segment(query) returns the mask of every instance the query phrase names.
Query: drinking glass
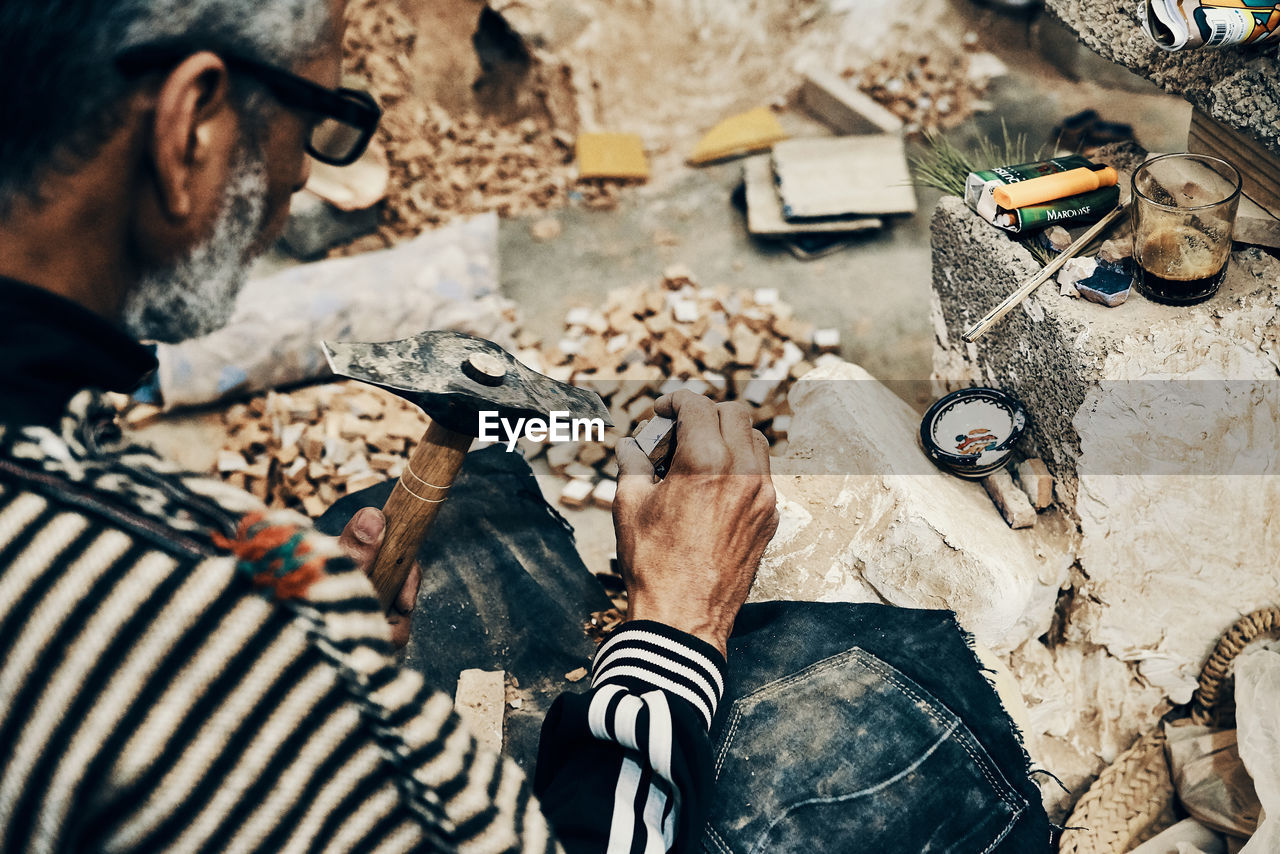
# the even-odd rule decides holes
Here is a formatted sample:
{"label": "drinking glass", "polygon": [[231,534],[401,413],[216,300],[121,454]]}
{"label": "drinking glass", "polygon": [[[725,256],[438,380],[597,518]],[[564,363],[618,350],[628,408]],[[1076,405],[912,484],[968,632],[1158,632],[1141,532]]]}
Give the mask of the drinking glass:
{"label": "drinking glass", "polygon": [[1186,153],[1165,155],[1148,160],[1133,175],[1134,249],[1139,290],[1150,299],[1166,304],[1185,305],[1201,302],[1216,293],[1226,273],[1231,256],[1232,234],[1241,192],[1241,173],[1227,161],[1213,156]]}

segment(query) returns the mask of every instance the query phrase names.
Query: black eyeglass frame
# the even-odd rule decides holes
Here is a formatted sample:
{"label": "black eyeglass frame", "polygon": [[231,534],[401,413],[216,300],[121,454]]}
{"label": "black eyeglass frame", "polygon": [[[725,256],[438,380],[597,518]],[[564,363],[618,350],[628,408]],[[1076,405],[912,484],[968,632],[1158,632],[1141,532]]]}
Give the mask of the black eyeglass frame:
{"label": "black eyeglass frame", "polygon": [[382,114],[381,108],[369,93],[343,87],[332,90],[276,66],[254,60],[222,48],[182,42],[167,42],[142,45],[125,51],[114,59],[117,67],[124,74],[142,74],[175,65],[195,53],[207,51],[217,54],[229,68],[242,70],[252,75],[271,91],[284,105],[312,113],[324,119],[333,119],[357,129],[361,133],[351,152],[344,157],[336,158],[318,151],[308,136],[306,152],[318,161],[335,166],[348,166],[363,155],[377,130]]}

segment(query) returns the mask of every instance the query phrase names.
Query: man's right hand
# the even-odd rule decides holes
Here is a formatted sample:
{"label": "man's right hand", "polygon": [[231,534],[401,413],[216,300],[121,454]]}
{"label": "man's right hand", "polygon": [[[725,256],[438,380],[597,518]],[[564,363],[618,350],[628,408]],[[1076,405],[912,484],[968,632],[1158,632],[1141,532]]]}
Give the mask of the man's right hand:
{"label": "man's right hand", "polygon": [[624,439],[616,449],[621,473],[613,510],[619,558],[629,597],[629,618],[654,620],[701,638],[724,653],[736,615],[746,598],[765,549],[776,531],[779,518],[770,472],[767,439],[753,428],[748,408],[738,403],[717,403],[682,389],[655,402],[656,414],[676,419],[676,451],[666,478],[655,483],[652,465],[633,439]]}

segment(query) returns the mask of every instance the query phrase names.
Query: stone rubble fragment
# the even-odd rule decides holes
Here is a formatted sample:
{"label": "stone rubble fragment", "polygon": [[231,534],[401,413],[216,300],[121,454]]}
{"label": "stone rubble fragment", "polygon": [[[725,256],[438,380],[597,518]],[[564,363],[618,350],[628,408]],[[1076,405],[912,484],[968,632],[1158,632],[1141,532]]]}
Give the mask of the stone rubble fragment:
{"label": "stone rubble fragment", "polygon": [[455,693],[454,709],[480,747],[491,752],[500,752],[503,745],[503,729],[506,701],[505,671],[485,671],[477,669],[467,669],[460,673]]}
{"label": "stone rubble fragment", "polygon": [[1109,239],[1103,243],[1097,255],[1097,260],[1104,263],[1115,264],[1133,257],[1133,243],[1131,239]]}
{"label": "stone rubble fragment", "polygon": [[1074,554],[1064,517],[1050,509],[1033,529],[1011,530],[978,483],[942,473],[933,465],[918,445],[919,414],[860,367],[830,356],[791,389],[788,454],[774,460],[774,483],[779,494],[780,528],[767,551],[751,593],[751,600],[887,602],[898,606],[955,610],[962,625],[993,651],[1008,650],[1047,631]]}
{"label": "stone rubble fragment", "polygon": [[1017,477],[1018,484],[1026,495],[1037,512],[1047,508],[1053,503],[1053,478],[1043,461],[1038,458],[1031,458],[1018,463],[1015,469]]}
{"label": "stone rubble fragment", "polygon": [[1069,288],[1073,289],[1077,283],[1093,275],[1098,267],[1098,261],[1094,258],[1077,256],[1066,261],[1058,272],[1057,281],[1064,292]]}
{"label": "stone rubble fragment", "polygon": [[1070,232],[1065,228],[1061,226],[1053,226],[1042,233],[1042,242],[1054,252],[1060,253],[1069,247],[1073,241]]}
{"label": "stone rubble fragment", "polygon": [[982,479],[983,485],[1010,528],[1016,529],[1032,527],[1036,520],[1036,513],[1026,494],[1015,485],[1011,476],[1006,469],[1002,469]]}

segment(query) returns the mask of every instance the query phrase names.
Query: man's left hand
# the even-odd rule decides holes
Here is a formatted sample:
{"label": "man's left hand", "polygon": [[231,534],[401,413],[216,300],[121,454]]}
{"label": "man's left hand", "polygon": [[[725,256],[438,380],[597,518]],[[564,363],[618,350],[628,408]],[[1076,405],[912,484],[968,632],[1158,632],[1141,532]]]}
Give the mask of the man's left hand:
{"label": "man's left hand", "polygon": [[[385,530],[385,518],[381,511],[371,506],[358,511],[348,522],[338,540],[339,544],[344,551],[366,575],[371,571],[376,556],[381,545]],[[412,612],[416,604],[421,578],[420,568],[416,560],[388,615],[393,645],[398,649],[407,645],[410,635]]]}

